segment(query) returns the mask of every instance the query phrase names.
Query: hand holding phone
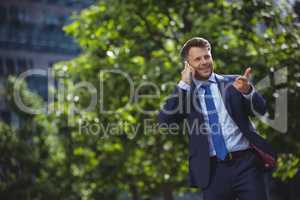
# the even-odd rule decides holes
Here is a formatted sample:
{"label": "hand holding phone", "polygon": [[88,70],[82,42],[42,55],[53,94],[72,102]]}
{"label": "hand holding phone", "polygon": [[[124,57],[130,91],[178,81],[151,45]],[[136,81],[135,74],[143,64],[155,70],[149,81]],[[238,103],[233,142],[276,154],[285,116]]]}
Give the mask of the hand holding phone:
{"label": "hand holding phone", "polygon": [[194,77],[195,71],[189,64],[188,61],[185,61],[184,64],[184,68],[182,72],[181,73],[181,80],[190,85],[193,77]]}

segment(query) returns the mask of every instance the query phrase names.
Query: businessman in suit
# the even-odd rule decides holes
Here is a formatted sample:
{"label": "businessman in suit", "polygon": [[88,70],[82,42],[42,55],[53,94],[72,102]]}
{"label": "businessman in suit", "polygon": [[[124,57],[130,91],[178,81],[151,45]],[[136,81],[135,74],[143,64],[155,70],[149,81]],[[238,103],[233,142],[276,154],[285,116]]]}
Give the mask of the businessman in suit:
{"label": "businessman in suit", "polygon": [[211,53],[211,45],[205,38],[195,37],[187,41],[183,46],[181,50],[181,56],[184,63],[184,68],[181,74],[181,79],[170,98],[168,98],[158,115],[158,120],[160,124],[167,124],[187,122],[189,126],[189,181],[191,187],[203,188],[202,189],[205,200],[234,200],[237,198],[240,200],[267,200],[264,182],[264,171],[275,168],[276,155],[266,140],[259,136],[248,117],[257,114],[263,115],[266,111],[266,102],[250,83],[248,79],[251,74],[251,68],[247,68],[243,74],[239,76],[235,75],[220,75],[214,72],[214,65]]}

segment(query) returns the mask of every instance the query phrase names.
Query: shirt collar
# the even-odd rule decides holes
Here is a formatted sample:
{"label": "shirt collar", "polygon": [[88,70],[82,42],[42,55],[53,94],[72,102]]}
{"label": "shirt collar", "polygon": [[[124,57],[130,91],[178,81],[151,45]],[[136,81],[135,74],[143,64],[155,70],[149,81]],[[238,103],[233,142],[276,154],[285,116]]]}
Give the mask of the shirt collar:
{"label": "shirt collar", "polygon": [[197,89],[198,89],[202,86],[200,85],[212,83],[216,83],[216,79],[215,75],[216,77],[215,73],[212,73],[208,79],[209,80],[203,80],[205,81],[201,80],[193,79],[193,81],[196,85]]}

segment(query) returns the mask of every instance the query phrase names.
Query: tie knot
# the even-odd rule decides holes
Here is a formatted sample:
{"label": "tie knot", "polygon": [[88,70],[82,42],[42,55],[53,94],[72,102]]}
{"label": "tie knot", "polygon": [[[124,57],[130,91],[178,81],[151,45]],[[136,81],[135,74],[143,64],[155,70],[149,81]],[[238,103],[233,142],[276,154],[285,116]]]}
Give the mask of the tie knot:
{"label": "tie knot", "polygon": [[206,91],[211,88],[209,88],[210,86],[210,84],[209,83],[205,83],[201,85],[201,88],[205,90]]}

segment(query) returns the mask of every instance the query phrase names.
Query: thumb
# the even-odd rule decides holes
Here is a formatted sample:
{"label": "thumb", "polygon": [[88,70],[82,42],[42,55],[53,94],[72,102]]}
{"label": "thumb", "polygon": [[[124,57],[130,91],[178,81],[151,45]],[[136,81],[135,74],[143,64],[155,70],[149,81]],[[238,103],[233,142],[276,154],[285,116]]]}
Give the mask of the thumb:
{"label": "thumb", "polygon": [[245,71],[243,75],[245,77],[248,79],[251,75],[252,71],[251,67],[248,67]]}

